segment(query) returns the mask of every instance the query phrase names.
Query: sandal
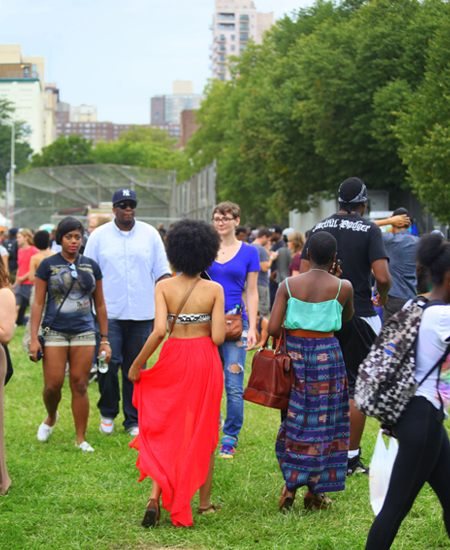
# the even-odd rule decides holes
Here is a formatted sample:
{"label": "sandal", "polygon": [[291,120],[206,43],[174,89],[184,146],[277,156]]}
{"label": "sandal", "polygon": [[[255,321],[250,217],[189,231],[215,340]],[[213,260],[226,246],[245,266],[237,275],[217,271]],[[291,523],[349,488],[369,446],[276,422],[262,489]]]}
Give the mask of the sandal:
{"label": "sandal", "polygon": [[155,526],[159,523],[160,515],[160,508],[158,500],[150,498],[147,504],[146,512],[142,521],[142,526],[147,528]]}
{"label": "sandal", "polygon": [[326,497],[324,493],[314,494],[309,490],[305,493],[304,502],[305,509],[312,510],[330,509],[332,505],[332,501],[330,498]]}
{"label": "sandal", "polygon": [[[280,497],[279,504],[279,511],[283,513],[290,510],[293,505],[295,497],[295,492],[295,491],[291,492],[287,490],[286,486],[284,486]],[[288,496],[288,493],[293,494],[294,494],[294,496],[292,497]]]}
{"label": "sandal", "polygon": [[197,513],[200,514],[211,514],[221,509],[221,506],[210,503],[210,505],[206,508],[198,508]]}

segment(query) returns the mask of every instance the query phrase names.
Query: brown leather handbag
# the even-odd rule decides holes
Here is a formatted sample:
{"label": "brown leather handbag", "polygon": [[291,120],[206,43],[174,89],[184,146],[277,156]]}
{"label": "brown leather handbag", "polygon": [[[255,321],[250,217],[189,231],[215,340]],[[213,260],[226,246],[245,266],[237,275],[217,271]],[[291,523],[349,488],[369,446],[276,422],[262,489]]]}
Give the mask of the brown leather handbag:
{"label": "brown leather handbag", "polygon": [[239,313],[235,314],[225,314],[225,341],[235,341],[239,340],[241,336],[243,331],[242,309],[242,301],[239,309]]}
{"label": "brown leather handbag", "polygon": [[291,359],[286,350],[286,332],[284,327],[282,327],[282,333],[279,339],[275,350],[266,348],[266,345],[255,353],[252,362],[252,372],[247,386],[244,391],[243,399],[266,407],[284,410],[288,409],[290,394],[295,381],[295,374]]}

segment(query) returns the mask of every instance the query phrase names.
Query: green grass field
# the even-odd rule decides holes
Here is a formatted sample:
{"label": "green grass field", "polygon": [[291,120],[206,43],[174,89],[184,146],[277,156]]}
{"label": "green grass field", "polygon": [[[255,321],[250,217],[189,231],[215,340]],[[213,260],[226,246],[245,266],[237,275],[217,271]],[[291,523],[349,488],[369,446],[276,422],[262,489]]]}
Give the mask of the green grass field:
{"label": "green grass field", "polygon": [[[91,411],[86,439],[95,449],[95,453],[83,453],[75,448],[75,437],[67,379],[64,387],[58,424],[48,442],[40,444],[36,437],[37,428],[46,415],[41,395],[43,387],[41,365],[30,362],[20,346],[24,328],[19,327],[10,346],[15,372],[5,391],[6,458],[12,485],[7,495],[0,497],[0,548],[5,550],[42,549],[213,549],[289,549],[326,550],[363,549],[367,534],[374,517],[369,502],[368,478],[356,475],[348,479],[346,491],[332,495],[333,507],[330,511],[304,512],[302,497],[304,490],[300,490],[293,511],[287,515],[278,513],[278,501],[283,482],[275,457],[274,445],[279,423],[279,412],[246,403],[244,425],[234,460],[217,459],[212,500],[223,507],[218,513],[205,516],[194,514],[194,528],[174,528],[167,512],[162,511],[160,527],[147,531],[140,526],[150,489],[149,479],[137,484],[138,471],[135,467],[137,452],[128,448],[129,437],[123,432],[121,415],[117,418],[115,434],[109,438],[99,433],[100,416],[96,404],[98,397],[96,383],[89,388]],[[392,549],[434,550],[450,548],[437,498],[427,486],[419,496],[397,537]],[[378,428],[376,421],[369,419],[363,441],[363,452],[366,464],[370,462]],[[194,513],[198,506],[198,495],[192,501]],[[251,357],[247,358],[247,377],[249,372]]]}

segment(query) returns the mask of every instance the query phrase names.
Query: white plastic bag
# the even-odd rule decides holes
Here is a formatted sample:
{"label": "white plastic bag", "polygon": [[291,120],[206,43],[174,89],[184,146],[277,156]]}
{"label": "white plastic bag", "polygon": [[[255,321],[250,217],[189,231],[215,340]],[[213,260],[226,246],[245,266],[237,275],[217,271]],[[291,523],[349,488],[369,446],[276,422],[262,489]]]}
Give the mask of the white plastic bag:
{"label": "white plastic bag", "polygon": [[376,516],[382,509],[387,492],[393,467],[398,451],[398,443],[396,439],[390,438],[390,442],[388,447],[385,446],[384,440],[382,434],[382,430],[380,429],[370,467],[369,477],[370,497],[370,503]]}

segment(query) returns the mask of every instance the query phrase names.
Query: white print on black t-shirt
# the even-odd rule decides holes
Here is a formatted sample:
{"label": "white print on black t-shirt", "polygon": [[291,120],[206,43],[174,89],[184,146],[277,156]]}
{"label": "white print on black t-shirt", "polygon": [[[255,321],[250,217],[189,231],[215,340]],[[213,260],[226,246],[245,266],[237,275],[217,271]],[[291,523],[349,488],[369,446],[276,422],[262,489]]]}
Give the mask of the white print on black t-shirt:
{"label": "white print on black t-shirt", "polygon": [[361,221],[356,221],[356,222],[344,219],[340,221],[340,229],[350,229],[353,231],[357,231],[368,232],[370,228],[370,225],[366,225]]}
{"label": "white print on black t-shirt", "polygon": [[314,229],[314,233],[318,230],[322,230],[326,228],[330,228],[349,229],[353,231],[364,232],[368,232],[370,228],[370,225],[366,225],[363,221],[352,221],[344,219],[340,220],[330,218],[323,221],[317,224]]}

